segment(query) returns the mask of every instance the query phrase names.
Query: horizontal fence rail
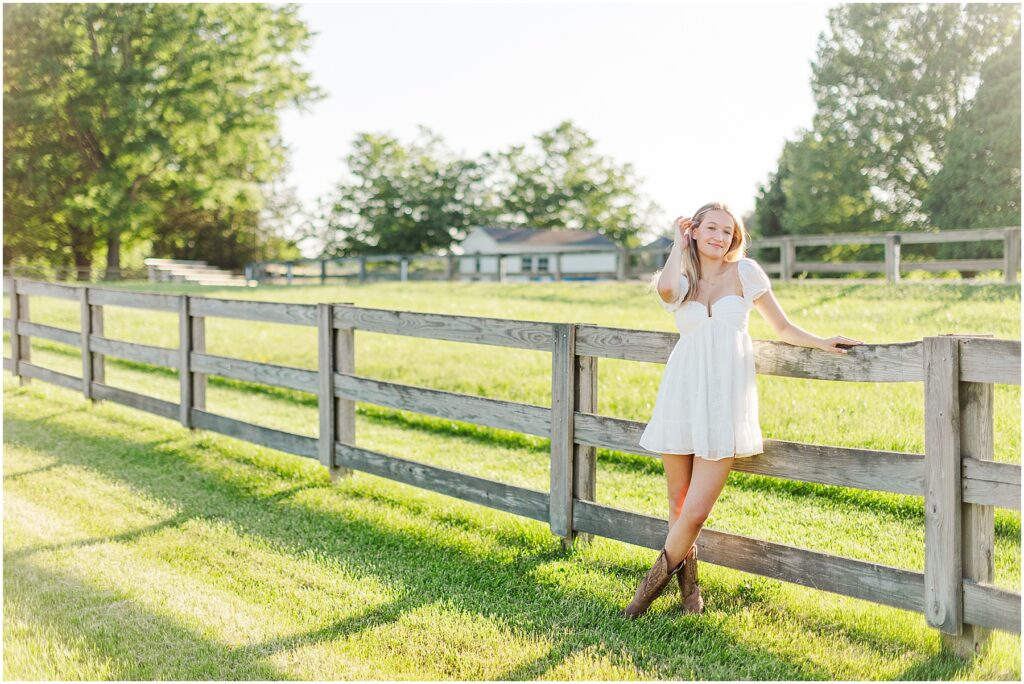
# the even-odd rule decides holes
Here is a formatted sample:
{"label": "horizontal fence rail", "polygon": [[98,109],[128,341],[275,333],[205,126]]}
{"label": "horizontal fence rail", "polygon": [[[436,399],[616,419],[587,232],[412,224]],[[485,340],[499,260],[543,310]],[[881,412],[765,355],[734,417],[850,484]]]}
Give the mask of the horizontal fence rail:
{"label": "horizontal fence rail", "polygon": [[[456,280],[548,279],[552,280],[609,278],[624,280],[648,274],[664,265],[671,242],[631,248],[617,246],[583,249],[567,246],[550,251],[505,249],[499,252],[469,252],[434,254],[396,254],[254,262],[245,265],[246,280],[292,284],[298,281],[356,280],[387,279],[406,281],[414,274],[417,279]],[[969,271],[1002,270],[1004,283],[1016,283],[1020,262],[1020,226],[996,228],[932,231],[897,231],[865,234],[843,233],[765,237],[756,238],[755,250],[779,250],[779,261],[774,263],[759,257],[764,268],[784,281],[792,280],[798,273],[838,274],[858,272],[883,273],[886,282],[899,282],[903,271],[908,269],[938,272],[950,270]],[[903,260],[901,253],[902,244],[976,243],[981,241],[1001,242],[1003,254],[1000,258]],[[840,245],[884,245],[884,258],[880,261],[811,261],[797,259],[797,248]],[[389,265],[397,265],[398,274],[386,269]]]}
{"label": "horizontal fence rail", "polygon": [[[394,311],[337,304],[289,304],[135,292],[6,279],[12,315],[3,321],[13,350],[3,366],[26,382],[33,378],[82,392],[87,399],[113,401],[195,427],[321,462],[335,480],[358,470],[547,523],[565,543],[585,542],[597,535],[659,550],[668,531],[667,520],[602,505],[596,501],[596,449],[601,448],[657,457],[637,444],[646,423],[597,414],[597,362],[600,357],[664,364],[679,335],[590,325]],[[921,382],[925,387],[926,453],[920,454],[765,439],[765,453],[735,462],[734,470],[790,480],[923,497],[925,504],[925,571],[918,572],[703,528],[698,542],[703,560],[730,568],[921,613],[951,647],[963,653],[977,653],[991,629],[1020,633],[1020,594],[993,586],[994,507],[1020,511],[1020,465],[993,462],[993,384],[1020,385],[1020,341],[978,336],[943,335],[909,343],[862,345],[841,356],[777,342],[754,341],[757,373],[807,379],[862,382]],[[546,352],[552,355],[552,404],[539,406],[362,377],[354,373],[355,330]],[[355,405],[358,401],[551,439],[551,486],[547,492],[501,483],[355,446]],[[207,411],[205,401],[207,375],[307,392],[319,398],[319,438],[257,425]],[[205,319],[209,316],[317,327],[318,368],[305,369],[210,354],[205,351]],[[124,306],[179,314],[179,347],[171,349],[103,337],[103,306]],[[105,384],[104,359],[108,356],[175,369],[180,376],[180,400],[175,403]],[[74,331],[29,321],[30,295],[80,301],[82,330]],[[83,375],[79,377],[31,364],[32,337],[81,348]]]}

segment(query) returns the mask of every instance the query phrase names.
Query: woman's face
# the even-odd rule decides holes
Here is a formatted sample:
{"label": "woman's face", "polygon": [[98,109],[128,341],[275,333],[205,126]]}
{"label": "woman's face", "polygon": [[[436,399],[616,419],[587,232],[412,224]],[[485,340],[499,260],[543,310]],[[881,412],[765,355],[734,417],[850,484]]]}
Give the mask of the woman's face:
{"label": "woman's face", "polygon": [[698,252],[706,258],[719,261],[728,252],[734,238],[736,228],[732,218],[727,212],[720,210],[711,210],[703,215],[699,224],[693,232]]}

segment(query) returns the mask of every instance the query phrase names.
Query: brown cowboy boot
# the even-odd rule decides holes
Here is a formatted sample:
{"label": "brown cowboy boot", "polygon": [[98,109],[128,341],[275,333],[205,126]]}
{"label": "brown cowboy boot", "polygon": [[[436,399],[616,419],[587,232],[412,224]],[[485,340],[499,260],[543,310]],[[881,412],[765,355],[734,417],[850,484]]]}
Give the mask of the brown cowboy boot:
{"label": "brown cowboy boot", "polygon": [[676,575],[680,589],[681,602],[680,607],[682,614],[688,614],[694,613],[699,614],[704,613],[704,601],[700,594],[700,586],[697,581],[697,548],[695,543],[682,562],[684,567],[682,572]]}
{"label": "brown cowboy boot", "polygon": [[681,561],[674,569],[669,570],[666,552],[663,547],[652,567],[641,581],[629,606],[622,611],[622,616],[631,619],[636,619],[644,613],[650,605],[662,592],[669,582],[672,576],[678,573],[684,566],[685,561]]}

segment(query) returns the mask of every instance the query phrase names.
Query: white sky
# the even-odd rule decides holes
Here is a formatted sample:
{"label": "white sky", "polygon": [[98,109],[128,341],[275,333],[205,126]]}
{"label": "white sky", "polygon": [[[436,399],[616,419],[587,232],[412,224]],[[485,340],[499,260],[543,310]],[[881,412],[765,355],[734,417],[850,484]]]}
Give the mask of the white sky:
{"label": "white sky", "polygon": [[633,165],[644,192],[663,208],[662,224],[652,226],[652,234],[665,231],[674,216],[691,213],[707,201],[723,200],[742,215],[753,208],[756,188],[775,167],[785,141],[811,125],[814,104],[810,89],[811,65],[830,3],[552,3],[303,3],[300,14],[316,34],[302,62],[329,96],[305,112],[289,111],[282,114],[284,141],[291,148],[289,180],[308,209],[343,177],[346,157],[357,132],[389,132],[406,145],[416,137],[418,123],[434,129],[454,153],[472,156],[518,144],[532,145],[532,137],[568,118],[597,141],[597,152]]}

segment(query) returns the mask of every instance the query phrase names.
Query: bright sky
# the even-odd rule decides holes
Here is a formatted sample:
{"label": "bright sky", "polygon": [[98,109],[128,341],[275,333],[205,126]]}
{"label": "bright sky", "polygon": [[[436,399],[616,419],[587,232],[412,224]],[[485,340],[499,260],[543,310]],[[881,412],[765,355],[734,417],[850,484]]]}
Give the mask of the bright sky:
{"label": "bright sky", "polygon": [[598,152],[634,166],[644,192],[663,208],[662,224],[651,227],[653,235],[667,230],[673,217],[691,213],[707,201],[722,200],[742,215],[753,208],[756,188],[775,167],[785,141],[810,124],[815,107],[809,85],[818,36],[826,27],[827,3],[495,3],[303,3],[300,14],[316,34],[302,62],[329,96],[306,111],[283,113],[283,138],[292,151],[289,180],[308,209],[342,177],[353,139],[360,132],[389,132],[407,145],[416,137],[418,123],[434,129],[454,153],[472,156],[530,142],[534,136],[568,118],[596,140]]}

